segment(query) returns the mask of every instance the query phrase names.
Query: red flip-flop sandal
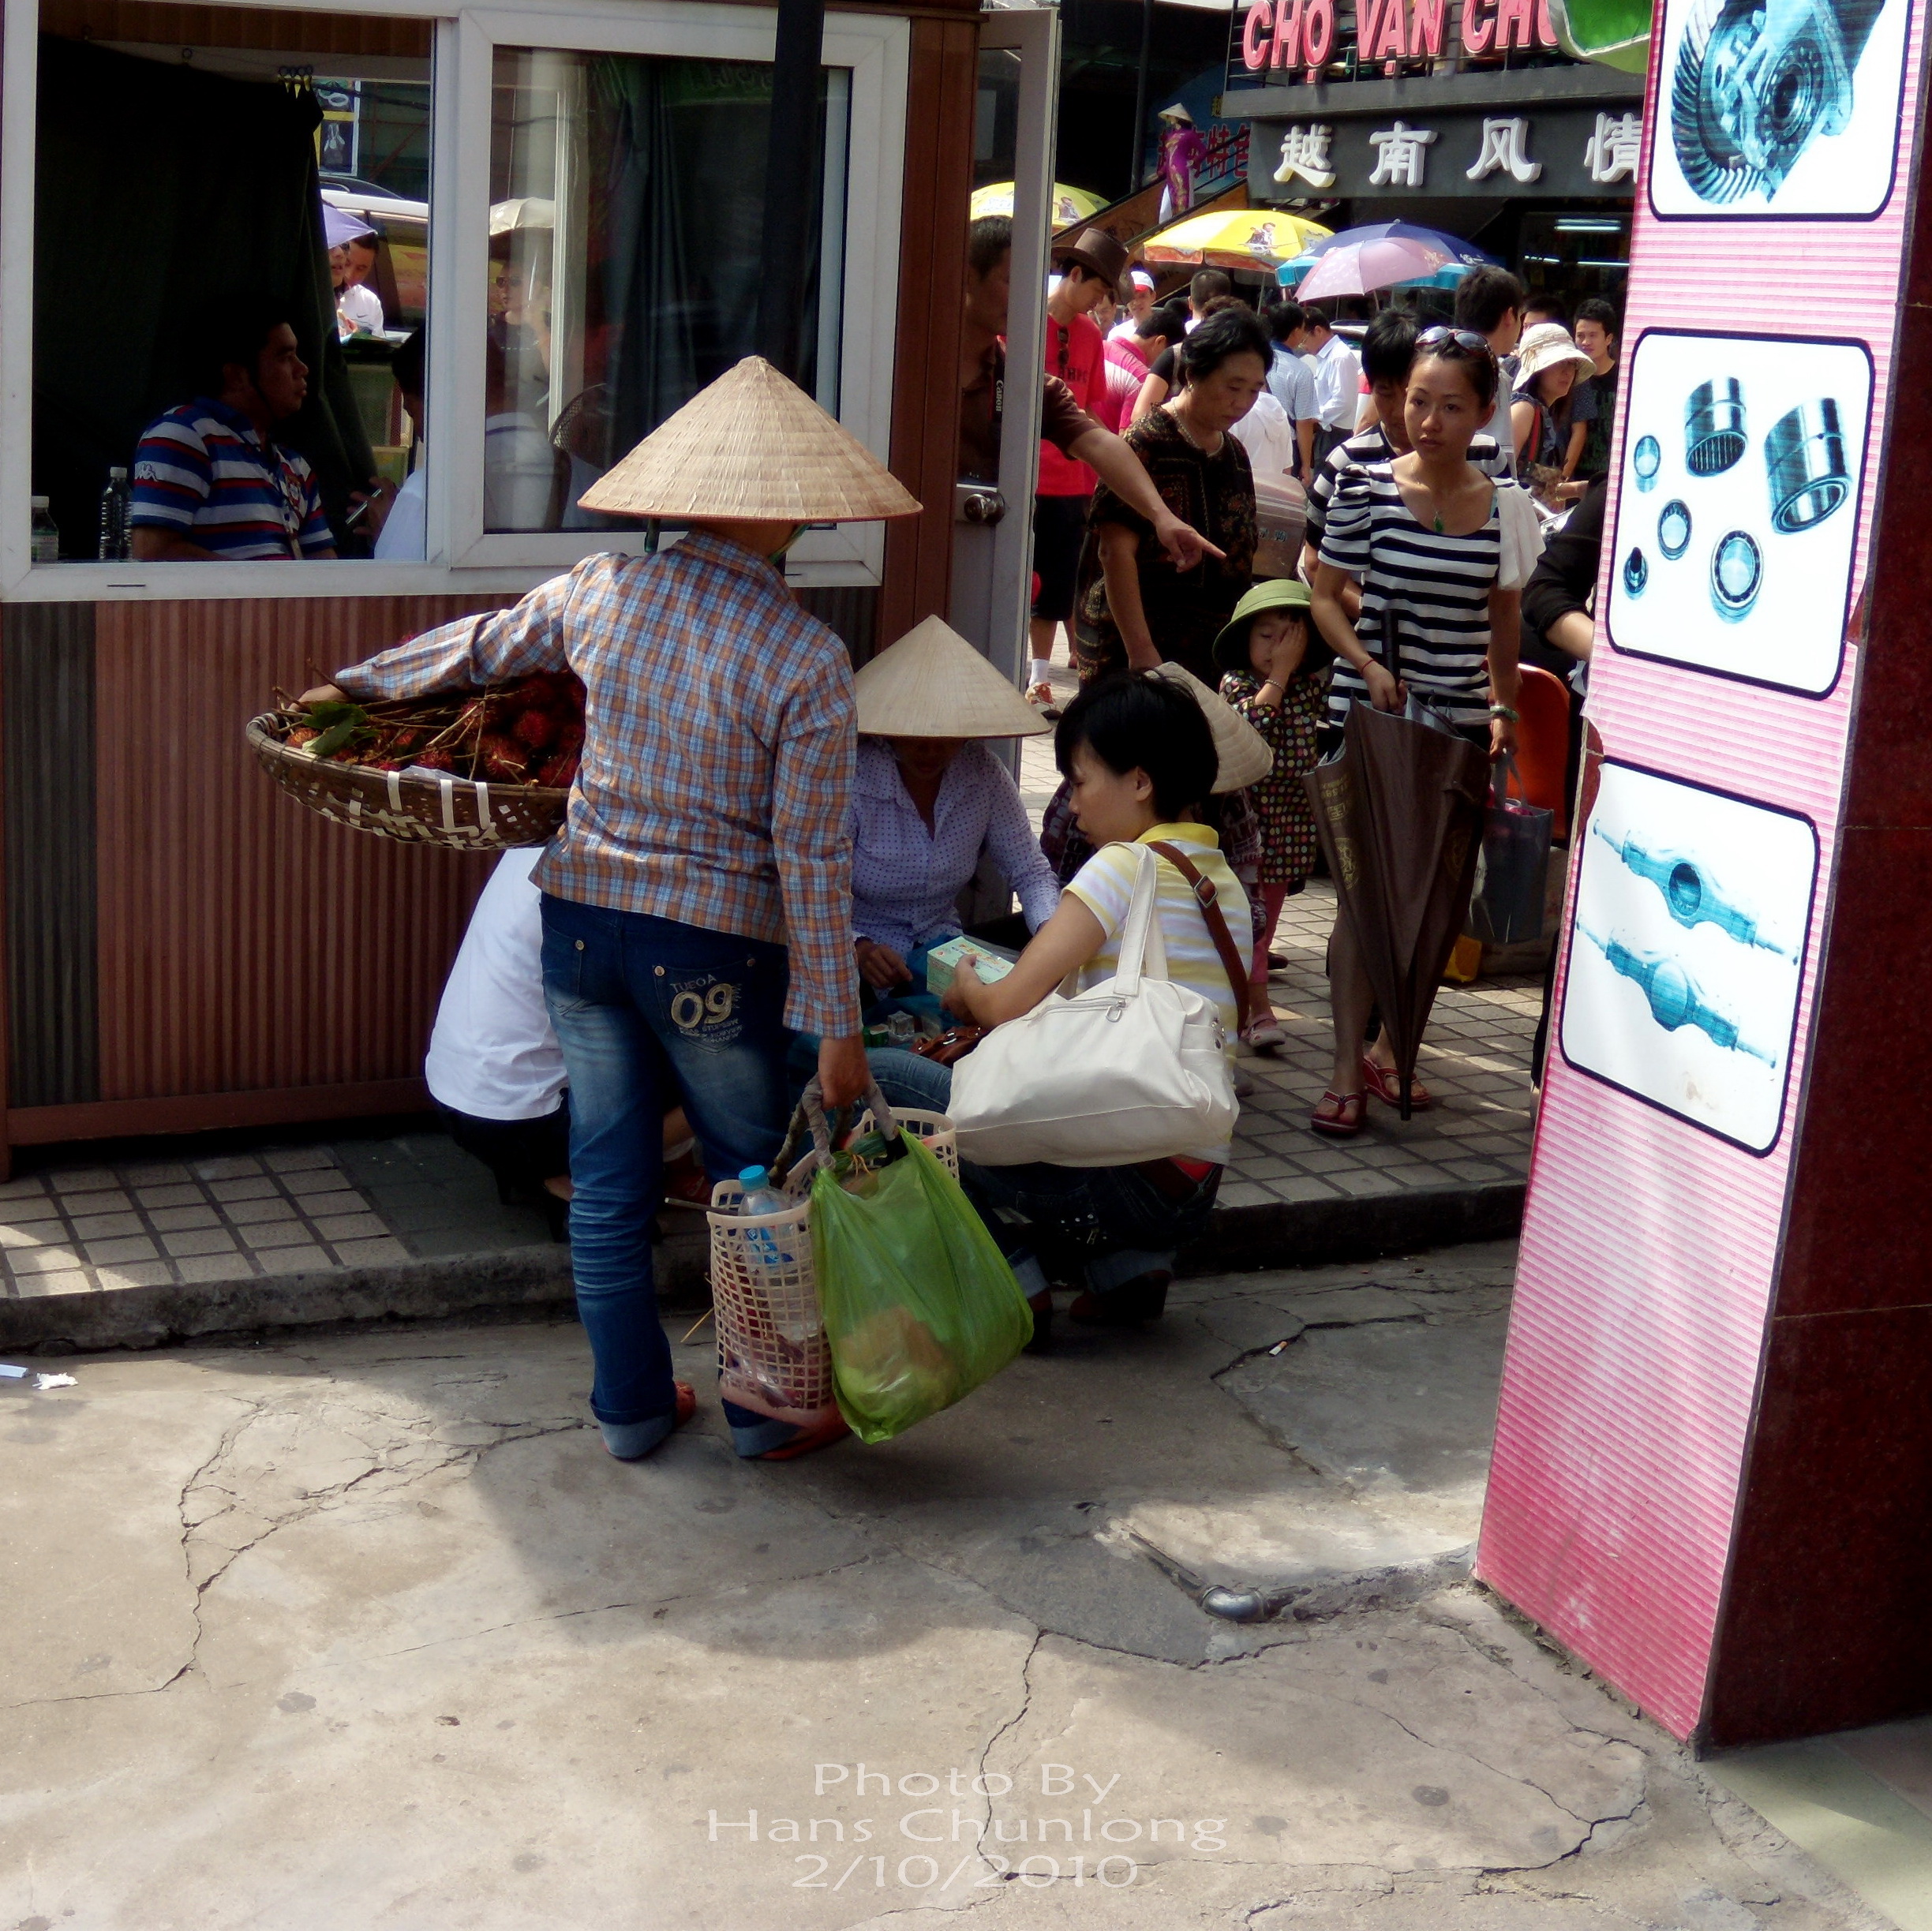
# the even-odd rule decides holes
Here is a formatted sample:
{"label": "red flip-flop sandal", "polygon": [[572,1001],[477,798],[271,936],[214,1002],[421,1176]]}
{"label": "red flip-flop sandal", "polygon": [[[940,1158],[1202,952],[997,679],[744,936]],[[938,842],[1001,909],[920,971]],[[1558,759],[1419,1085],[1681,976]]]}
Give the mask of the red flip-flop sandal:
{"label": "red flip-flop sandal", "polygon": [[[1393,1070],[1382,1068],[1365,1054],[1361,1061],[1365,1086],[1377,1098],[1390,1106],[1399,1108],[1401,1102],[1400,1079]],[[1433,1103],[1432,1096],[1418,1080],[1411,1077],[1410,1103],[1412,1112],[1428,1110]]]}
{"label": "red flip-flop sandal", "polygon": [[[1311,1115],[1308,1124],[1312,1131],[1332,1137],[1353,1137],[1361,1132],[1365,1112],[1365,1095],[1361,1093],[1342,1095],[1329,1091],[1324,1092],[1315,1113]],[[1334,1114],[1324,1117],[1321,1108],[1331,1104],[1337,1109]]]}

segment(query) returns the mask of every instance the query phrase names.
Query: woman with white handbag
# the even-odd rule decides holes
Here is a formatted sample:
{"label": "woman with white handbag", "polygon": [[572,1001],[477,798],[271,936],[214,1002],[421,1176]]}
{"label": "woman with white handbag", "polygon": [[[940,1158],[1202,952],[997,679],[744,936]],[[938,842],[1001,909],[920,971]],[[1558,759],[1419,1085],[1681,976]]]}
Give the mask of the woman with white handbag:
{"label": "woman with white handbag", "polygon": [[951,1070],[897,1053],[871,1056],[886,1097],[947,1112],[957,1130],[963,1182],[1029,1297],[1040,1341],[1053,1315],[1047,1268],[1083,1270],[1086,1285],[1069,1312],[1083,1324],[1138,1327],[1162,1313],[1176,1250],[1206,1227],[1237,1118],[1230,1068],[1247,991],[1248,903],[1211,829],[1194,820],[1220,768],[1215,734],[1189,688],[1158,672],[1129,672],[1088,686],[1069,706],[1058,728],[1054,749],[1080,829],[1100,848],[1067,887],[1059,907],[1005,978],[988,983],[962,964],[944,1000],[949,1011],[992,1031]]}

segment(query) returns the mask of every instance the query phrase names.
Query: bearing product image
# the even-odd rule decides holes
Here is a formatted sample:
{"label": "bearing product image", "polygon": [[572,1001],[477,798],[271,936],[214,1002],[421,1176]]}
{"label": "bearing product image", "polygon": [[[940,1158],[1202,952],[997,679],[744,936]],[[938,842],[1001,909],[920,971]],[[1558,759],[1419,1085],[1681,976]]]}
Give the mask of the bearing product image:
{"label": "bearing product image", "polygon": [[1681,558],[1689,546],[1691,532],[1691,520],[1689,508],[1681,500],[1673,499],[1663,507],[1658,520],[1658,546],[1665,559],[1674,561]]}
{"label": "bearing product image", "polygon": [[1694,477],[1715,476],[1729,470],[1743,456],[1747,446],[1745,412],[1741,386],[1735,378],[1723,377],[1699,385],[1692,393],[1686,406],[1687,466]]}
{"label": "bearing product image", "polygon": [[1647,586],[1649,573],[1647,561],[1641,547],[1632,547],[1623,566],[1622,579],[1626,594],[1634,598],[1641,596]]}
{"label": "bearing product image", "polygon": [[1758,541],[1745,530],[1732,530],[1720,539],[1712,556],[1710,574],[1712,599],[1720,616],[1728,621],[1740,621],[1752,608],[1762,582],[1762,556]]}
{"label": "bearing product image", "polygon": [[1839,410],[1835,399],[1828,397],[1793,408],[1778,421],[1765,440],[1764,451],[1769,481],[1773,526],[1780,533],[1794,533],[1821,524],[1841,507],[1851,493],[1852,484]]}
{"label": "bearing product image", "polygon": [[1791,6],[1768,7],[1763,0],[1697,0],[1681,40],[1670,88],[1673,151],[1687,184],[1702,201],[1724,206],[1754,192],[1771,202],[1814,138],[1844,132],[1854,104],[1853,73],[1882,7],[1882,0],[1796,0]]}
{"label": "bearing product image", "polygon": [[1640,491],[1648,491],[1654,487],[1661,462],[1661,445],[1654,436],[1646,435],[1638,440],[1632,453],[1632,465]]}

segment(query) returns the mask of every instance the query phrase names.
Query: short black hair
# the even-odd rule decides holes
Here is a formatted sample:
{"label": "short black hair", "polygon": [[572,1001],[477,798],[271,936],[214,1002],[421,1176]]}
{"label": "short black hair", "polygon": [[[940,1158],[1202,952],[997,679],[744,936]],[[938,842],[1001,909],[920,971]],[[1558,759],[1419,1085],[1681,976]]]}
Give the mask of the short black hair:
{"label": "short black hair", "polygon": [[286,324],[301,334],[290,305],[271,298],[254,297],[210,312],[197,321],[197,331],[200,341],[194,378],[204,395],[218,398],[227,383],[226,370],[230,365],[244,369],[252,380],[259,376],[259,359],[272,332]]}
{"label": "short black hair", "polygon": [[1417,347],[1415,361],[1434,359],[1451,361],[1464,368],[1479,406],[1487,411],[1495,403],[1500,385],[1500,370],[1496,357],[1485,342],[1478,347],[1466,346],[1454,331],[1443,330],[1439,335],[1433,331],[1423,331],[1436,338]]}
{"label": "short black hair", "polygon": [[1179,342],[1186,334],[1186,312],[1182,307],[1157,304],[1135,325],[1135,334],[1142,339],[1150,339],[1158,335],[1170,344]]}
{"label": "short black hair", "polygon": [[1381,382],[1405,382],[1415,356],[1415,341],[1420,329],[1413,312],[1406,309],[1386,309],[1370,324],[1363,339],[1361,359],[1363,375],[1371,385]]}
{"label": "short black hair", "polygon": [[1083,746],[1117,776],[1144,770],[1152,786],[1154,808],[1163,821],[1173,821],[1210,797],[1219,774],[1219,762],[1211,730],[1197,700],[1182,686],[1152,672],[1125,672],[1103,678],[1084,687],[1066,707],[1055,730],[1054,754],[1061,774],[1070,777],[1073,754]]}
{"label": "short black hair", "polygon": [[1578,304],[1574,317],[1576,324],[1587,319],[1594,321],[1604,328],[1608,337],[1614,341],[1619,333],[1619,320],[1615,306],[1607,300],[1599,298],[1589,298]]}
{"label": "short black hair", "polygon": [[1306,313],[1299,304],[1293,301],[1283,301],[1268,310],[1264,318],[1275,342],[1285,342],[1306,324]]}
{"label": "short black hair", "polygon": [[1459,283],[1456,293],[1454,314],[1455,325],[1487,335],[1492,333],[1511,312],[1521,309],[1526,299],[1523,285],[1515,274],[1496,264],[1484,264],[1472,269]]}
{"label": "short black hair", "polygon": [[1332,332],[1332,324],[1326,312],[1312,305],[1305,305],[1303,309],[1305,327]]}
{"label": "short black hair", "polygon": [[1204,268],[1195,273],[1189,283],[1189,298],[1198,309],[1212,298],[1231,292],[1233,285],[1230,275],[1220,269]]}
{"label": "short black hair", "polygon": [[997,265],[1002,256],[1009,253],[1013,245],[1013,223],[1010,217],[996,215],[980,217],[971,222],[968,233],[967,260],[969,269],[975,278],[983,279]]}
{"label": "short black hair", "polygon": [[419,327],[395,348],[389,361],[390,372],[399,391],[405,394],[421,397],[424,393],[426,343],[425,330]]}
{"label": "short black hair", "polygon": [[1182,343],[1177,355],[1181,371],[1189,382],[1208,376],[1234,355],[1249,352],[1258,356],[1264,372],[1272,366],[1272,342],[1261,320],[1244,305],[1238,304],[1204,317]]}
{"label": "short black hair", "polygon": [[1560,297],[1545,293],[1530,297],[1523,306],[1526,317],[1534,316],[1557,322],[1567,328],[1568,325],[1568,309]]}

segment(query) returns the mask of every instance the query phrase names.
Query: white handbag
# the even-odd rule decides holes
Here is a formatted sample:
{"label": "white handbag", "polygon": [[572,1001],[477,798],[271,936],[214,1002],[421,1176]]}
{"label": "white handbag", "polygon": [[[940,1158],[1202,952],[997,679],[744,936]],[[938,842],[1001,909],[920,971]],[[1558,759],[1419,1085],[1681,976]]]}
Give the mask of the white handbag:
{"label": "white handbag", "polygon": [[[991,1167],[1038,1162],[1066,1166],[1118,1166],[1192,1153],[1231,1140],[1238,1112],[1218,1007],[1193,989],[1170,980],[1157,908],[1157,860],[1153,850],[1137,845],[1138,867],[1114,977],[1081,994],[1053,993],[1029,1012],[994,1027],[954,1068],[949,1106],[961,1160]],[[1212,904],[1211,886],[1202,886],[1204,910]]]}

